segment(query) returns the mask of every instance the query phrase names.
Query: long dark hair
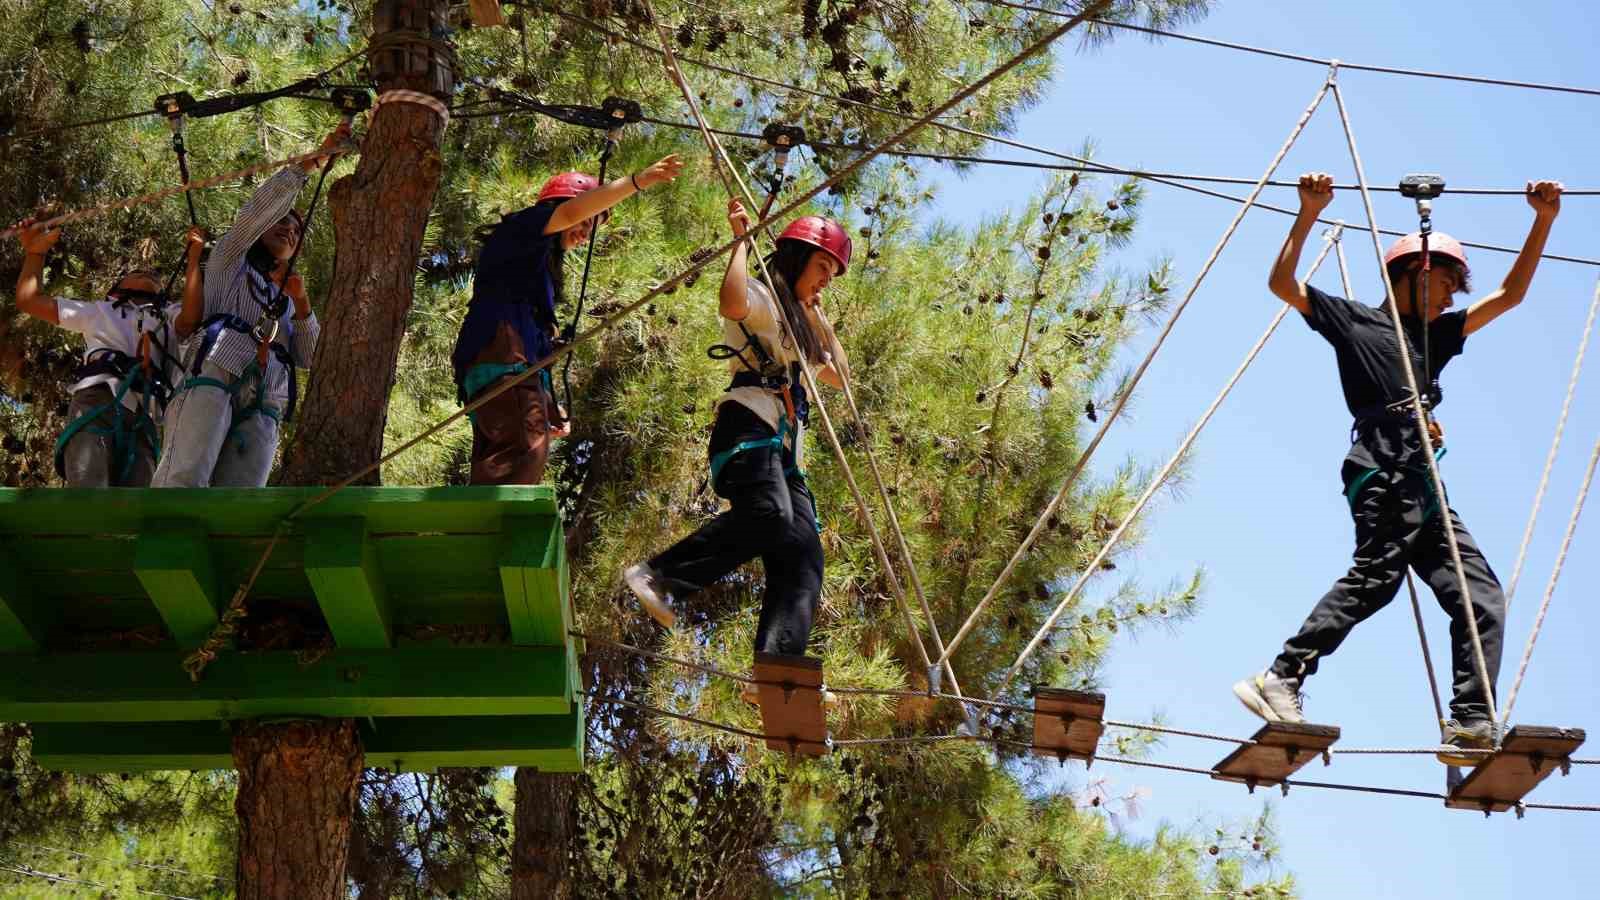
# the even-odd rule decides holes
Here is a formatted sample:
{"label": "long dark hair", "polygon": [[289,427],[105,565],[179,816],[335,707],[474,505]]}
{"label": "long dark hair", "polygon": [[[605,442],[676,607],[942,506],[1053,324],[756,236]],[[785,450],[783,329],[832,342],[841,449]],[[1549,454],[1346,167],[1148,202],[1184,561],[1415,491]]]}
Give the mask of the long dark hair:
{"label": "long dark hair", "polygon": [[794,287],[803,273],[813,253],[822,252],[806,242],[790,239],[779,239],[774,251],[764,258],[766,269],[773,277],[773,287],[777,290],[779,304],[783,312],[789,335],[798,342],[806,359],[815,365],[821,365],[826,349],[821,338],[813,329],[794,293]]}
{"label": "long dark hair", "polygon": [[[553,304],[559,321],[560,310],[565,301],[564,270],[565,253],[560,231],[549,236],[548,246],[547,267],[553,287]],[[556,198],[538,202],[533,209],[549,209],[549,215],[553,215],[555,209],[571,198]]]}

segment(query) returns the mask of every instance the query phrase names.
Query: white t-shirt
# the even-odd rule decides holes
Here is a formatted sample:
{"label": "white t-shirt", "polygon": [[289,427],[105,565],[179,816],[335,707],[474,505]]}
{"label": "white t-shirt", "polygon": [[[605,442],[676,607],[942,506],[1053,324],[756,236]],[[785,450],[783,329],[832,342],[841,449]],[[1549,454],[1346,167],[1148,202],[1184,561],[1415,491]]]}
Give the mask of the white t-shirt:
{"label": "white t-shirt", "polygon": [[[109,299],[102,301],[84,301],[63,297],[56,297],[59,327],[82,334],[86,339],[85,363],[96,350],[107,348],[133,356],[137,354],[140,330],[152,332],[154,340],[166,347],[169,354],[177,356],[177,344],[172,325],[181,310],[181,303],[171,303],[165,308],[163,321],[151,313],[124,305],[117,306]],[[117,378],[109,373],[84,378],[71,386],[72,393],[99,384],[108,384],[114,392],[121,386]],[[131,409],[138,409],[141,397],[130,390],[123,398],[124,405]],[[158,351],[153,350],[158,366],[163,361]]]}
{"label": "white t-shirt", "polygon": [[[763,283],[754,278],[747,278],[748,313],[742,321],[723,319],[723,344],[740,350],[747,366],[737,355],[728,360],[730,374],[737,374],[762,365],[759,356],[753,348],[747,348],[746,331],[764,347],[771,359],[783,366],[786,372],[800,357],[798,349],[786,342],[779,324],[780,311],[777,303]],[[717,403],[737,402],[748,408],[776,431],[787,411],[779,394],[757,386],[744,386],[726,391]],[[786,445],[799,448],[798,435],[786,436]]]}

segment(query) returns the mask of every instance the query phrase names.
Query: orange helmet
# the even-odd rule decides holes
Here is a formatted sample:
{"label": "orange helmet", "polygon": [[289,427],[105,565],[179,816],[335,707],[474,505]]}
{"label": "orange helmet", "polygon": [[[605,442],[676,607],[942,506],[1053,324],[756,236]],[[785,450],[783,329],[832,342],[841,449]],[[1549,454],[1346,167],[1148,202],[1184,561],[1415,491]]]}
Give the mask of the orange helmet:
{"label": "orange helmet", "polygon": [[[1465,271],[1470,269],[1463,246],[1454,238],[1442,232],[1434,232],[1429,235],[1428,248],[1430,255],[1437,254],[1453,260]],[[1411,255],[1420,254],[1422,250],[1421,235],[1417,231],[1397,239],[1384,255],[1384,263],[1386,267],[1395,261]]]}

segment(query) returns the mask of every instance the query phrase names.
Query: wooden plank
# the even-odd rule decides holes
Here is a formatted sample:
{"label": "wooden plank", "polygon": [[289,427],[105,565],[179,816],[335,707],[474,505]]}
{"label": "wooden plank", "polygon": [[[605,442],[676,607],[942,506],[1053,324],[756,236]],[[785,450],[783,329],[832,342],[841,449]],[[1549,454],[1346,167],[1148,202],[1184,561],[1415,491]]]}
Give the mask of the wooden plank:
{"label": "wooden plank", "polygon": [[1585,730],[1518,725],[1509,730],[1498,752],[1488,757],[1458,784],[1452,785],[1445,803],[1448,808],[1482,811],[1486,814],[1505,811],[1518,807],[1523,798],[1555,770],[1567,770],[1571,756],[1586,740]]}
{"label": "wooden plank", "polygon": [[123,722],[245,718],[280,715],[311,715],[331,717],[402,716],[539,715],[566,713],[572,705],[567,647],[440,647],[428,645],[384,650],[334,650],[312,665],[301,665],[295,652],[225,653],[212,663],[199,683],[192,683],[180,668],[182,654],[157,651],[10,656],[0,671],[0,721],[53,722]]}
{"label": "wooden plank", "polygon": [[758,688],[763,729],[769,749],[813,757],[825,755],[829,749],[821,692],[822,660],[804,656],[756,653],[754,676],[760,683]]}
{"label": "wooden plank", "polygon": [[[368,766],[411,772],[458,766],[532,766],[546,772],[578,772],[583,767],[584,721],[580,707],[566,713],[549,716],[445,717],[434,718],[404,717],[380,718],[362,722],[362,740]],[[231,737],[226,724],[218,721],[137,723],[45,723],[33,726],[33,757],[42,768],[85,773],[111,773],[168,770],[224,770],[232,768]]]}
{"label": "wooden plank", "polygon": [[211,558],[205,525],[192,520],[152,520],[144,523],[135,550],[134,573],[159,612],[168,629],[180,647],[198,647],[217,624],[220,607],[218,580]]}
{"label": "wooden plank", "polygon": [[1063,762],[1069,758],[1093,760],[1103,730],[1104,694],[1039,686],[1034,689],[1034,752],[1040,755],[1053,756]]}
{"label": "wooden plank", "polygon": [[1253,793],[1256,786],[1280,785],[1294,773],[1332,746],[1341,735],[1338,727],[1310,724],[1266,723],[1252,737],[1252,744],[1240,746],[1217,765],[1212,775],[1214,779],[1246,784]]}
{"label": "wooden plank", "polygon": [[469,0],[470,15],[474,25],[481,27],[491,27],[502,26],[506,24],[506,20],[501,10],[499,0]]}
{"label": "wooden plank", "polygon": [[379,649],[392,645],[391,620],[383,573],[378,569],[375,550],[367,537],[366,521],[359,518],[309,519],[304,525],[304,569],[320,608],[338,646],[356,649]]}
{"label": "wooden plank", "polygon": [[562,531],[554,519],[506,516],[503,523],[505,548],[499,566],[506,611],[511,626],[513,643],[521,645],[561,645],[566,643],[573,619],[566,598],[567,573]]}
{"label": "wooden plank", "polygon": [[[147,519],[195,519],[203,522],[212,534],[270,534],[284,516],[303,502],[323,494],[323,487],[271,487],[267,488],[137,489],[0,489],[0,534],[137,535]],[[555,492],[552,486],[479,486],[441,487],[348,487],[315,507],[318,517],[365,517],[371,534],[398,532],[429,534],[464,532],[498,532],[502,515],[557,516]]]}
{"label": "wooden plank", "polygon": [[45,643],[45,627],[36,612],[37,607],[36,594],[28,584],[17,559],[4,547],[0,545],[0,653],[40,651]]}

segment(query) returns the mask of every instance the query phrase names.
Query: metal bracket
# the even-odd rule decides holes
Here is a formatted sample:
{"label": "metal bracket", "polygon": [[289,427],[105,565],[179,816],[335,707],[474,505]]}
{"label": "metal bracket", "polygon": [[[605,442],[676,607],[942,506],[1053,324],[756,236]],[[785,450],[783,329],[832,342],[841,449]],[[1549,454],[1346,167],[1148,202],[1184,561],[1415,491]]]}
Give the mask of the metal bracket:
{"label": "metal bracket", "polygon": [[356,115],[371,109],[371,94],[365,89],[341,86],[333,88],[330,93],[330,99],[335,107],[346,120],[351,119]]}

